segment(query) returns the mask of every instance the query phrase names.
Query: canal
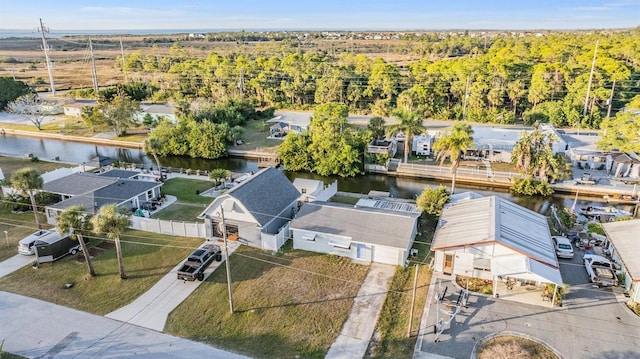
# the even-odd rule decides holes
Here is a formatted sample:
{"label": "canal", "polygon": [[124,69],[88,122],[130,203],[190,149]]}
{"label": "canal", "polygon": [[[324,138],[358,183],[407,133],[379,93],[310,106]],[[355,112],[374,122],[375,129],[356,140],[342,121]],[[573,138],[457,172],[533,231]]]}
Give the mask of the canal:
{"label": "canal", "polygon": [[[78,164],[85,163],[98,155],[112,158],[129,163],[141,163],[147,167],[155,167],[155,161],[140,150],[57,140],[14,136],[5,134],[0,136],[0,155],[20,157],[30,154],[43,160],[59,159],[59,161]],[[338,191],[367,194],[370,190],[389,192],[392,197],[413,199],[427,187],[436,187],[442,183],[436,181],[414,178],[399,177],[371,174],[354,178],[325,177],[309,173],[304,173],[284,171],[288,179],[300,178],[317,179],[329,183],[338,180]],[[162,157],[161,162],[164,167],[207,170],[218,168],[224,168],[234,172],[244,173],[258,170],[257,162],[236,158],[227,158],[214,160],[198,159],[183,157]],[[516,196],[503,189],[478,186],[478,187],[458,185],[459,190],[472,190],[484,195],[498,195],[540,213],[546,214],[551,205],[571,207],[576,199],[570,195],[555,195],[549,198],[545,198],[522,196]],[[603,205],[598,201],[587,197],[578,199],[576,208]],[[633,206],[620,206],[627,210],[633,211]],[[445,182],[441,184],[448,186],[450,182]]]}

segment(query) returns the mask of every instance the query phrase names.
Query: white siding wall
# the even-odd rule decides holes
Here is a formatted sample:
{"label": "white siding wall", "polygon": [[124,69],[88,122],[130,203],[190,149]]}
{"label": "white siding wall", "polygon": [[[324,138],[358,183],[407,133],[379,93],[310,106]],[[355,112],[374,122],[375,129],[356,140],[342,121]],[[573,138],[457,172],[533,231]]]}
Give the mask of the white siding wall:
{"label": "white siding wall", "polygon": [[[337,238],[341,240],[346,240],[342,237],[334,237],[330,235],[308,231],[295,229],[291,229],[294,249],[306,250],[319,253],[332,254],[353,258],[356,258],[356,246],[353,242],[350,249],[338,248],[329,244],[329,241],[333,238]],[[307,238],[314,238],[314,240],[307,240]]]}
{"label": "white siding wall", "polygon": [[455,255],[454,262],[453,274],[467,276],[473,276],[473,266],[475,254],[467,252],[458,251]]}

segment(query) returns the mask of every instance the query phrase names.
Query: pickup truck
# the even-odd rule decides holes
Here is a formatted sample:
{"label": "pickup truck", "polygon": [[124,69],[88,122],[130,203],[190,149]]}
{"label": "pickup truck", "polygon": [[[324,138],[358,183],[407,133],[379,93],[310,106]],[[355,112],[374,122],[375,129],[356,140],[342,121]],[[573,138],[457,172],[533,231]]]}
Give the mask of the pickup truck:
{"label": "pickup truck", "polygon": [[219,246],[214,244],[207,244],[192,252],[177,273],[177,279],[192,281],[196,280],[203,281],[204,279],[204,271],[214,259],[221,262],[222,258],[221,251]]}
{"label": "pickup truck", "polygon": [[603,286],[614,286],[618,284],[616,273],[610,261],[607,259],[601,256],[590,254],[585,254],[583,258],[586,270],[592,283],[593,283],[600,287]]}

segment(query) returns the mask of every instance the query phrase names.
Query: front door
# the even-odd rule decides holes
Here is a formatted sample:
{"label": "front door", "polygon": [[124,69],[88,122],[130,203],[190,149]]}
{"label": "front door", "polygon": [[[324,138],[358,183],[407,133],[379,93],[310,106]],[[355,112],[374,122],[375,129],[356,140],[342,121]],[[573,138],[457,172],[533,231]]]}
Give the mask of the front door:
{"label": "front door", "polygon": [[452,274],[453,270],[453,268],[454,254],[444,254],[443,273],[446,274]]}

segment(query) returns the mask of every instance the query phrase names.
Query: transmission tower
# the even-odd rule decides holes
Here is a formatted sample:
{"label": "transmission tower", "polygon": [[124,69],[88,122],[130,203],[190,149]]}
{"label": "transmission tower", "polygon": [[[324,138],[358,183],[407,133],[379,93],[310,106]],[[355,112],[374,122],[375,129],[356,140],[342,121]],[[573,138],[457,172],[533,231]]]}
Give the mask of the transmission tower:
{"label": "transmission tower", "polygon": [[45,35],[50,32],[49,28],[46,28],[43,23],[40,17],[40,27],[38,30],[41,34],[43,43],[42,48],[44,50],[47,67],[50,81],[50,85],[51,93],[55,96],[55,85],[53,73],[53,69],[54,65],[51,61],[49,55],[51,48],[47,43]]}

